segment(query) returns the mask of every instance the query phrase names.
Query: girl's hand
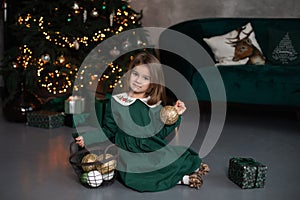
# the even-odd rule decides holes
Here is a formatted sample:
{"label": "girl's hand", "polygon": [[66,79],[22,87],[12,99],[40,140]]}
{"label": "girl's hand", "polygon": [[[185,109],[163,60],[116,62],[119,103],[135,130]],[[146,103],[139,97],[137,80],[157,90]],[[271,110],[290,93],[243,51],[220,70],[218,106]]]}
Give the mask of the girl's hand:
{"label": "girl's hand", "polygon": [[78,136],[80,137],[75,138],[76,142],[79,146],[83,148],[85,146],[83,137],[82,136]]}
{"label": "girl's hand", "polygon": [[186,108],[184,102],[183,102],[179,100],[177,100],[174,106],[177,111],[178,114],[181,115],[185,112]]}

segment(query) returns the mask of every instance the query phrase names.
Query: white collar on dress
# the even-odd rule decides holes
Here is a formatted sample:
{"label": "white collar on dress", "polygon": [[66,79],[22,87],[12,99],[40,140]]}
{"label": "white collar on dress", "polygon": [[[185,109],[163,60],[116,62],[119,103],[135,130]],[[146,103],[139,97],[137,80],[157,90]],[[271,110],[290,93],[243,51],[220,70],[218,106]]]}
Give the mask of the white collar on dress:
{"label": "white collar on dress", "polygon": [[117,94],[112,96],[116,101],[122,105],[127,106],[131,105],[132,104],[138,99],[142,101],[146,105],[151,108],[153,108],[159,105],[160,105],[161,101],[160,100],[157,104],[151,105],[150,105],[146,102],[149,100],[150,96],[149,96],[145,98],[135,98],[128,96],[129,95],[125,92],[123,93]]}

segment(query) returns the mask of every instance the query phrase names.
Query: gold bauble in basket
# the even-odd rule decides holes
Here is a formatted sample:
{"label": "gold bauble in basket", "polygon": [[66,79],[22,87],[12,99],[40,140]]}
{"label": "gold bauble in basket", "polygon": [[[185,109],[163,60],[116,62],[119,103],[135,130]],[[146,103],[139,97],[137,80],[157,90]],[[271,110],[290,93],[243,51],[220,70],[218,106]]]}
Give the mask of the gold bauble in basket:
{"label": "gold bauble in basket", "polygon": [[161,121],[165,124],[170,125],[174,124],[178,119],[179,115],[178,115],[177,111],[174,106],[168,106],[170,105],[166,106],[165,106],[161,109],[160,114]]}
{"label": "gold bauble in basket", "polygon": [[[81,163],[89,163],[96,162],[97,160],[97,155],[92,153],[85,155],[82,159]],[[88,172],[96,169],[96,166],[91,164],[92,165],[82,165],[82,169],[86,172]]]}
{"label": "gold bauble in basket", "polygon": [[[96,166],[97,170],[101,172],[103,174],[107,174],[115,170],[117,165],[117,161],[114,159],[107,162],[104,161],[106,159],[112,158],[114,156],[111,154],[105,154],[106,155],[104,159],[104,154],[99,155],[96,159],[104,164],[99,165],[101,166]],[[106,163],[104,163],[102,162],[104,162]]]}

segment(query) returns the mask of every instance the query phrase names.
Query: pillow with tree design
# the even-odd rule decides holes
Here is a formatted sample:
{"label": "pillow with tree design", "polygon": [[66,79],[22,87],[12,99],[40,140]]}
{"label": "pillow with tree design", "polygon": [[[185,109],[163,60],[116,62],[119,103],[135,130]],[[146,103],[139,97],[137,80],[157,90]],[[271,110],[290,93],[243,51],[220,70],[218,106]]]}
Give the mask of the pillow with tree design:
{"label": "pillow with tree design", "polygon": [[268,61],[269,61],[273,64],[282,65],[295,65],[300,64],[300,38],[299,36],[300,32],[294,32],[277,30],[273,29],[275,30],[269,30],[268,39],[269,37],[268,46],[268,51],[266,57],[267,55]]}

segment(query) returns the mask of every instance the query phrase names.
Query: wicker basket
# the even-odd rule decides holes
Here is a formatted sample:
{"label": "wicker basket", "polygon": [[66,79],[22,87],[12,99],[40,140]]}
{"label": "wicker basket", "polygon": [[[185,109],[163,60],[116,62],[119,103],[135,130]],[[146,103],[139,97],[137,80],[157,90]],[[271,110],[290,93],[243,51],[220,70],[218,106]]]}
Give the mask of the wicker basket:
{"label": "wicker basket", "polygon": [[117,146],[113,144],[107,145],[99,144],[95,144],[87,149],[85,148],[80,148],[74,141],[70,145],[70,154],[69,161],[72,166],[82,185],[89,188],[96,188],[110,184],[115,180],[117,174],[116,169],[119,158],[119,152]]}

